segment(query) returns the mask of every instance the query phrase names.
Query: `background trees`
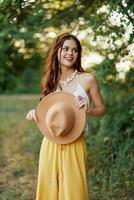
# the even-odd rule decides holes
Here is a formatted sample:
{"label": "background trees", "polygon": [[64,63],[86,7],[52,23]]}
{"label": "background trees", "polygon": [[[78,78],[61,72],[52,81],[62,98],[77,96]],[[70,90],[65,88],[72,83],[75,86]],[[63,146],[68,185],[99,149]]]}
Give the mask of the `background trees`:
{"label": "background trees", "polygon": [[[1,24],[0,45],[0,56],[1,60],[0,67],[0,89],[1,93],[6,92],[39,92],[39,88],[37,85],[40,79],[39,73],[41,64],[44,61],[52,41],[55,36],[61,32],[70,31],[79,37],[83,45],[83,55],[87,55],[91,52],[97,52],[104,57],[103,60],[99,66],[93,65],[95,71],[97,71],[97,76],[105,82],[117,81],[118,73],[121,78],[128,72],[127,79],[129,80],[133,73],[132,63],[133,45],[133,8],[134,6],[132,1],[93,1],[75,0],[57,1],[50,0],[46,1],[40,0],[41,1],[29,0],[31,1],[23,0],[9,0],[0,2],[0,20]],[[124,61],[124,70],[121,66],[116,69],[116,63],[119,63]],[[27,81],[28,77],[32,77],[30,81]],[[87,68],[92,66],[87,64]]]}

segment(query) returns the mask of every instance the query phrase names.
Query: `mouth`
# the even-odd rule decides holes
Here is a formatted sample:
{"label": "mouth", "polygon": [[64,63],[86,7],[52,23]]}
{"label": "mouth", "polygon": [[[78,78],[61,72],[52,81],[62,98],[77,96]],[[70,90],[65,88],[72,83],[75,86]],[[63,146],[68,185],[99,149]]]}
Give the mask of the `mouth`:
{"label": "mouth", "polygon": [[65,57],[65,59],[69,61],[73,61],[73,58],[71,57]]}

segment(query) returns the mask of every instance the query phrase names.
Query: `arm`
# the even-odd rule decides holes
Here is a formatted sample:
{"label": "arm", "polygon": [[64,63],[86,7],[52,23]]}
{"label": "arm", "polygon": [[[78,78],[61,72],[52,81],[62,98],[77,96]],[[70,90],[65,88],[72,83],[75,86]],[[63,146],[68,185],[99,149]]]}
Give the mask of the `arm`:
{"label": "arm", "polygon": [[90,95],[92,100],[93,106],[90,111],[89,109],[87,112],[87,114],[92,116],[97,117],[104,115],[104,114],[106,110],[105,106],[104,106],[102,98],[100,92],[99,86],[97,81],[94,75],[92,74],[91,73],[89,82],[90,88]]}

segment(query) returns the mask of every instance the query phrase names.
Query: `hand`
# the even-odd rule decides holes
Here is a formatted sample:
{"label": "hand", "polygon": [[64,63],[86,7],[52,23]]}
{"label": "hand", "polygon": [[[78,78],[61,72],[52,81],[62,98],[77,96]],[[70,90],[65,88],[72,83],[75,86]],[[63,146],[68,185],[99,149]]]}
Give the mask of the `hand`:
{"label": "hand", "polygon": [[88,109],[88,104],[86,100],[86,99],[81,96],[77,96],[75,97],[76,103],[76,107],[80,108],[79,109],[83,107],[84,107],[84,108],[87,113]]}
{"label": "hand", "polygon": [[37,118],[36,114],[35,109],[31,110],[30,110],[26,116],[26,119],[29,120],[33,120],[34,118],[35,122],[37,122]]}

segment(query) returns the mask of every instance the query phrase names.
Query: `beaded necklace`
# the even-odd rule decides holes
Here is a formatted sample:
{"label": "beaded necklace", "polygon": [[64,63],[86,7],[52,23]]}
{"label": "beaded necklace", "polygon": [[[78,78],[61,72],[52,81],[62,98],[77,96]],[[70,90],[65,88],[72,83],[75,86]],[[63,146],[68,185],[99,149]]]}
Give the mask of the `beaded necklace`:
{"label": "beaded necklace", "polygon": [[67,87],[69,83],[73,80],[77,73],[77,70],[75,70],[71,75],[67,76],[65,80],[60,80],[60,84],[62,84],[66,87]]}

